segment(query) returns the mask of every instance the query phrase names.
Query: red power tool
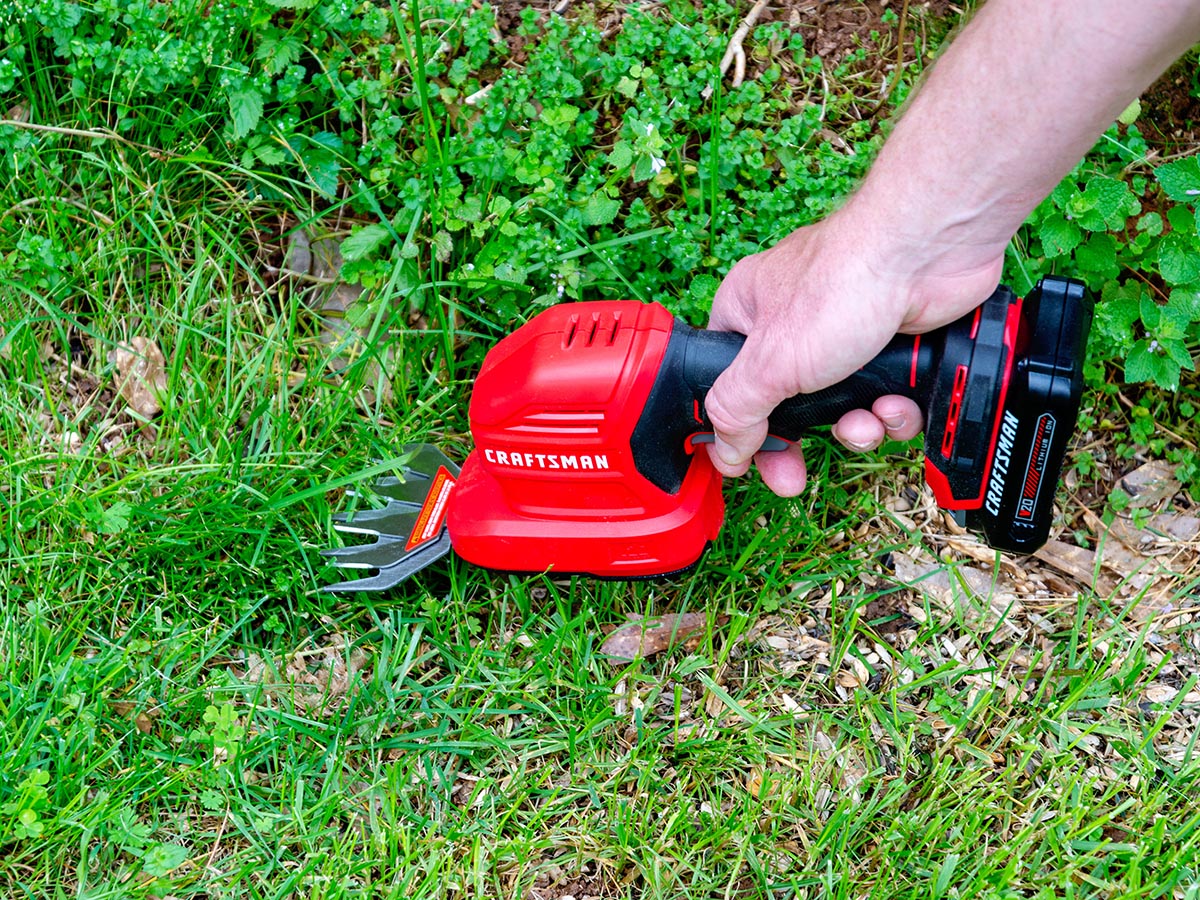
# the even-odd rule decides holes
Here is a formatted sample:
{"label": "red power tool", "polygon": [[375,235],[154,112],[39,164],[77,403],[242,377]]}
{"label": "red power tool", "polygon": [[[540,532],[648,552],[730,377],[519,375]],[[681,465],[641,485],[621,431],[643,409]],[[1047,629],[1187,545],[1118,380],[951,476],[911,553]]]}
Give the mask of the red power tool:
{"label": "red power tool", "polygon": [[[742,335],[693,329],[656,304],[613,301],[563,304],[546,309],[488,352],[473,389],[469,413],[475,447],[460,471],[433,446],[420,445],[399,477],[384,478],[373,486],[386,505],[357,513],[338,530],[379,537],[375,543],[326,551],[340,567],[372,570],[368,577],[331,586],[337,592],[388,588],[452,548],[467,561],[493,570],[590,574],[605,578],[641,578],[675,573],[694,565],[721,528],[724,510],[720,476],[697,445],[712,438],[703,398],[744,342]],[[1022,301],[1003,285],[972,314],[925,336],[897,336],[882,353],[851,377],[827,389],[790,398],[771,414],[769,449],[782,447],[813,427],[832,424],[850,409],[867,408],[883,394],[903,394],[916,400],[925,412],[926,476],[938,503],[998,550],[1031,553],[1047,540],[1061,465],[1078,413],[1092,304],[1080,282],[1048,276]]]}

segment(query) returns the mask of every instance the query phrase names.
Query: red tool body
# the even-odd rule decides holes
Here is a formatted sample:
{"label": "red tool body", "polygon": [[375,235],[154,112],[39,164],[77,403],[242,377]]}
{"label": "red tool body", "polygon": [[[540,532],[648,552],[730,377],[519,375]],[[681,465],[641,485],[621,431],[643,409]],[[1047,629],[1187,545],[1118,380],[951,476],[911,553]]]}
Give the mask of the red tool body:
{"label": "red tool body", "polygon": [[[720,478],[696,443],[712,430],[703,410],[704,396],[745,340],[740,335],[691,329],[658,305],[620,301],[566,304],[550,308],[500,342],[489,354],[471,393],[470,420],[476,447],[465,462],[448,515],[449,540],[458,554],[472,563],[498,570],[576,572],[616,578],[667,574],[693,565],[720,530],[724,509]],[[896,337],[880,355],[849,379],[823,391],[790,398],[770,418],[771,435],[791,442],[813,426],[832,424],[848,409],[868,407],[879,395],[897,393],[913,397],[926,412],[926,472],[940,506],[955,511],[994,547],[1028,553],[1046,541],[1062,459],[1077,416],[1091,307],[1079,282],[1048,277],[1022,302],[1003,286],[973,314],[928,335]]]}
{"label": "red tool body", "polygon": [[471,428],[476,447],[464,466],[449,519],[451,543],[464,558],[490,568],[593,573],[611,577],[660,575],[683,569],[695,562],[706,544],[717,536],[725,512],[719,476],[704,452],[693,455],[675,490],[664,490],[639,472],[631,440],[657,380],[676,321],[658,304],[616,301],[562,305],[549,308],[491,350],[473,390],[470,409]]}
{"label": "red tool body", "polygon": [[[475,447],[461,468],[430,444],[404,448],[396,474],[377,480],[372,492],[384,505],[336,517],[338,531],[377,538],[374,543],[322,551],[340,567],[368,571],[368,576],[330,587],[339,591],[384,590],[453,549],[465,560],[490,569],[521,572],[583,573],[610,578],[653,577],[677,572],[693,565],[717,536],[725,513],[720,477],[698,444],[712,436],[703,403],[710,387],[745,343],[742,335],[694,329],[656,304],[613,301],[564,304],[545,310],[491,349],[473,386],[469,415]],[[1044,543],[1051,528],[1055,487],[1078,413],[1092,307],[1080,282],[1048,276],[1022,300],[1001,286],[977,311],[941,329],[921,336],[898,336],[874,359],[849,378],[822,391],[789,398],[769,416],[770,450],[887,394],[903,394],[917,401],[925,413],[926,476],[938,503],[997,549],[1029,554]]]}

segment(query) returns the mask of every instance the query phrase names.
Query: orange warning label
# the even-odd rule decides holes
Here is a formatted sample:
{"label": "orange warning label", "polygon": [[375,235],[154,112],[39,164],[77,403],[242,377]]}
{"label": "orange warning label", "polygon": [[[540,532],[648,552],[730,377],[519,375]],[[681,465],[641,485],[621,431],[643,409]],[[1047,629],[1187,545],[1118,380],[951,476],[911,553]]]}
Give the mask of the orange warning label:
{"label": "orange warning label", "polygon": [[436,539],[439,535],[447,514],[448,503],[456,482],[450,472],[443,465],[437,472],[416,521],[415,525],[406,545],[406,551],[410,551]]}

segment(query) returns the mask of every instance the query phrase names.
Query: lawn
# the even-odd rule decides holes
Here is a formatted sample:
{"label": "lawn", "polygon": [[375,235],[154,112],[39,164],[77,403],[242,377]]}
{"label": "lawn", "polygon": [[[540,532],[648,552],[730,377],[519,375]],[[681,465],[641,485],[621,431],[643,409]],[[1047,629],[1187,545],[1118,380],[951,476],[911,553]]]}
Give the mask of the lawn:
{"label": "lawn", "polygon": [[[1110,130],[1014,240],[1005,280],[1021,292],[1050,270],[1083,278],[1099,299],[1083,413],[1063,480],[1053,539],[1035,558],[992,553],[935,508],[917,442],[853,456],[818,434],[806,440],[811,487],[796,501],[774,498],[754,476],[726,485],[726,527],[695,571],[661,582],[491,574],[449,557],[389,593],[344,596],[321,590],[341,578],[318,553],[339,541],[332,522],[408,442],[431,440],[460,462],[471,446],[466,413],[473,377],[490,345],[552,302],[623,297],[658,302],[701,325],[720,278],[736,260],[832,210],[864,173],[893,116],[966,9],[948,2],[783,3],[762,8],[742,40],[734,36],[751,5],[720,2],[401,2],[37,0],[0,12],[0,836],[0,897],[791,898],[1200,898],[1200,666],[1195,347],[1200,310],[1195,59],[1184,60]],[[611,655],[613,632],[640,617],[677,638],[627,661]]]}

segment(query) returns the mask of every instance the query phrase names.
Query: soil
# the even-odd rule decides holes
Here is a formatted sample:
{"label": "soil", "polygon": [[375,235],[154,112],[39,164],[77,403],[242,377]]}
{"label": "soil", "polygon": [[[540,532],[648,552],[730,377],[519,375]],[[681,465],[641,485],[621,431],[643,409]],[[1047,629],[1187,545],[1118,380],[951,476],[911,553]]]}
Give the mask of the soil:
{"label": "soil", "polygon": [[[931,30],[941,35],[963,15],[964,5],[947,0],[866,0],[856,3],[834,2],[827,0],[793,0],[769,5],[759,14],[758,23],[785,21],[805,36],[810,52],[831,64],[837,64],[850,52],[860,48],[867,50],[861,72],[893,67],[895,63],[897,40],[903,31],[905,63],[914,61],[927,41]],[[497,0],[494,4],[499,32],[509,45],[511,62],[520,66],[526,58],[525,46],[532,39],[516,33],[523,9],[537,9],[540,20],[554,13],[572,17],[584,14],[593,19],[607,36],[620,27],[625,6],[605,0],[541,0],[533,4],[514,0]],[[739,12],[748,13],[752,3],[739,4]],[[747,72],[748,78],[756,74],[752,61]],[[648,8],[659,4],[642,4]]]}
{"label": "soil", "polygon": [[1166,157],[1195,153],[1200,147],[1200,99],[1193,95],[1192,79],[1197,63],[1189,58],[1174,65],[1146,91],[1141,99],[1142,109],[1137,124],[1148,143]]}

